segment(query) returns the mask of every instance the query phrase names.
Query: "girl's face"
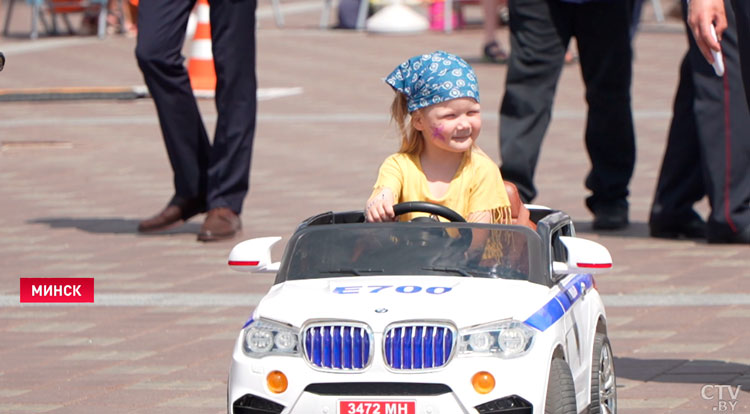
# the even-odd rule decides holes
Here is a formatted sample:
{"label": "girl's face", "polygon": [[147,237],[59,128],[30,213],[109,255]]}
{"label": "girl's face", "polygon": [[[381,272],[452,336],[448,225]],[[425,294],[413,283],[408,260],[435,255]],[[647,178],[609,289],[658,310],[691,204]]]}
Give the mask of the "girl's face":
{"label": "girl's face", "polygon": [[469,150],[479,136],[481,127],[480,104],[471,98],[457,98],[423,108],[412,115],[414,127],[422,133],[426,145],[445,151],[461,153]]}

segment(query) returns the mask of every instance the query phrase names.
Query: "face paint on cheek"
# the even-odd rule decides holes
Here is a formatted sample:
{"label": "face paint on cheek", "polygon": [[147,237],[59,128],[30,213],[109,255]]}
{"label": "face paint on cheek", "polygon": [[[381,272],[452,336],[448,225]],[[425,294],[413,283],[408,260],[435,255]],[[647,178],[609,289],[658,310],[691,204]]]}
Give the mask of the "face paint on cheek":
{"label": "face paint on cheek", "polygon": [[433,137],[438,139],[442,141],[445,141],[445,137],[443,136],[444,126],[442,124],[432,127],[432,133]]}

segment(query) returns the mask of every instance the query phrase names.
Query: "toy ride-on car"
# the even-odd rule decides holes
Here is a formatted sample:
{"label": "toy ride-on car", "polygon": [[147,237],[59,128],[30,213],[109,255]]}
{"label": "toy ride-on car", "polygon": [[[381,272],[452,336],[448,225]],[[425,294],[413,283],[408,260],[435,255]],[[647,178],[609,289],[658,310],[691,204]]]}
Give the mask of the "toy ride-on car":
{"label": "toy ride-on car", "polygon": [[289,239],[281,262],[271,262],[271,247],[280,237],[252,238],[233,247],[228,264],[237,271],[276,272],[275,282],[243,327],[235,344],[228,384],[228,413],[233,414],[283,413],[326,414],[567,413],[615,413],[617,404],[613,355],[607,335],[607,318],[593,275],[609,270],[613,264],[608,250],[600,244],[576,237],[572,219],[563,212],[529,205],[536,231],[524,226],[467,223],[453,210],[427,203],[404,203],[394,206],[397,214],[419,211],[448,218],[448,223],[432,219],[387,223],[365,223],[362,212],[323,213],[305,220]]}

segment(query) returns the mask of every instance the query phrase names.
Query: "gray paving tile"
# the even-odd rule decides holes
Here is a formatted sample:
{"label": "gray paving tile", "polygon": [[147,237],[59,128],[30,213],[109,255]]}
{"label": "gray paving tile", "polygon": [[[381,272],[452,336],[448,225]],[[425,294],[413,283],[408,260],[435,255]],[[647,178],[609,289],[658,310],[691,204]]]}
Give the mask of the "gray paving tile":
{"label": "gray paving tile", "polygon": [[58,408],[62,405],[48,404],[20,404],[0,403],[0,411],[8,414],[25,413],[40,413],[49,412]]}

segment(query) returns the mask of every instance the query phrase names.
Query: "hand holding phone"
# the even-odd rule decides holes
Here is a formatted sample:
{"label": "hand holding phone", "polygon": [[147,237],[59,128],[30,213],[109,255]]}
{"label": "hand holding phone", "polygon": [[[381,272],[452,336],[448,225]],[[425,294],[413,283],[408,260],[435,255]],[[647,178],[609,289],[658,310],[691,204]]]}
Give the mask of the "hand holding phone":
{"label": "hand holding phone", "polygon": [[[711,53],[714,60],[714,62],[712,65],[717,76],[721,77],[724,73],[724,64],[723,59],[722,52],[711,49]],[[712,36],[714,40],[718,42],[718,41],[715,29],[713,25],[710,26]]]}

